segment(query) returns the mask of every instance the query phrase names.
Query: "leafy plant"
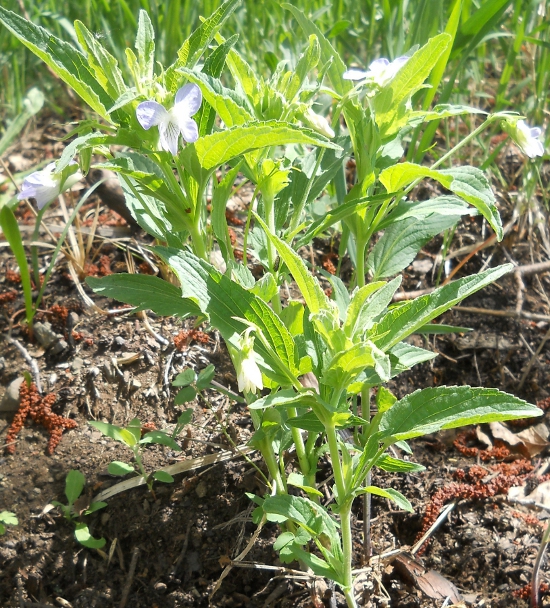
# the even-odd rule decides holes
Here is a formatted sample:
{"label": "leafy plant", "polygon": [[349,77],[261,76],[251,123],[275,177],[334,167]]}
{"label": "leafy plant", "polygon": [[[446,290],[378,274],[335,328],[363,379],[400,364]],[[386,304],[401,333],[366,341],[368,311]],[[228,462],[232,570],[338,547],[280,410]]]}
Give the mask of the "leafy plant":
{"label": "leafy plant", "polygon": [[13,512],[6,511],[2,511],[0,514],[0,535],[6,534],[6,526],[9,525],[15,526],[19,523],[17,518]]}
{"label": "leafy plant", "polygon": [[[184,41],[174,62],[155,73],[153,24],[145,11],[139,13],[135,50],[127,49],[125,70],[79,21],[74,25],[82,51],[0,7],[0,22],[48,64],[104,121],[82,121],[55,169],[63,172],[78,152],[82,171],[88,170],[93,152],[106,159],[97,165],[119,173],[129,208],[138,223],[158,241],[152,249],[178,279],[178,286],[151,275],[116,275],[87,281],[94,291],[161,315],[198,316],[220,332],[227,346],[256,431],[249,442],[263,454],[272,482],[270,495],[255,498],[255,519],[277,522],[282,531],[275,545],[284,563],[295,560],[318,575],[330,578],[342,588],[349,606],[354,606],[351,516],[353,501],[367,493],[385,497],[410,510],[408,499],[395,490],[371,485],[371,469],[405,472],[422,468],[386,453],[394,443],[407,450],[407,440],[439,429],[540,415],[539,409],[512,395],[481,387],[442,387],[422,389],[398,400],[386,385],[393,377],[436,355],[405,342],[412,333],[431,333],[433,319],[511,270],[510,264],[461,278],[419,298],[395,305],[391,301],[402,280],[399,275],[431,238],[455,226],[463,215],[481,215],[500,240],[504,232],[491,186],[481,168],[451,164],[460,149],[487,128],[501,122],[525,153],[541,153],[540,131],[527,128],[519,115],[504,111],[485,116],[484,122],[430,166],[402,159],[406,145],[431,141],[430,124],[456,117],[483,114],[476,108],[445,103],[431,107],[432,92],[423,93],[429,85],[438,85],[453,47],[483,34],[497,4],[486,5],[481,25],[457,35],[458,13],[453,11],[446,32],[419,37],[418,43],[392,62],[379,58],[365,71],[349,70],[325,33],[295,5],[283,5],[308,39],[291,67],[285,61],[275,62],[270,76],[259,75],[235,48],[236,37],[224,38],[219,30],[236,8],[239,0],[227,0]],[[152,490],[153,480],[173,481],[160,471],[147,475],[142,462],[142,449],[151,442],[179,449],[173,437],[159,430],[142,434],[141,421],[134,419],[124,428],[102,422],[89,423],[132,450],[136,465],[115,461],[108,466],[112,474],[140,473]],[[265,270],[259,281],[235,257],[224,211],[239,172],[256,187],[244,233],[244,260],[249,248]],[[330,234],[338,242],[340,256],[349,255],[355,273],[348,287],[338,276],[330,276],[331,298],[297,251],[317,236]],[[175,378],[177,404],[188,402],[212,382],[213,367],[198,374],[188,369]],[[329,458],[334,472],[333,500],[327,507],[320,503],[316,476],[321,458]],[[411,200],[408,193],[423,179],[433,179],[451,193],[428,200]],[[301,295],[299,301],[282,298],[281,285],[292,278]],[[356,169],[355,181],[348,190],[343,169],[352,154]],[[225,262],[215,267],[209,261],[217,245]],[[189,409],[181,415],[177,429],[190,419]],[[353,439],[343,439],[340,430],[353,429]],[[376,390],[375,415],[371,418],[371,400]],[[206,206],[206,192],[211,188],[211,207]],[[287,466],[289,453],[296,453],[295,462]],[[299,488],[301,496],[291,494],[288,486]],[[225,69],[235,85],[227,87]],[[328,112],[317,113],[322,100]]]}
{"label": "leafy plant", "polygon": [[71,470],[67,475],[65,483],[65,495],[67,499],[66,505],[57,501],[52,501],[53,505],[58,507],[66,519],[74,524],[75,528],[75,537],[78,542],[87,548],[96,549],[102,548],[106,542],[104,538],[97,539],[92,536],[87,524],[81,519],[107,506],[107,503],[99,501],[92,503],[87,495],[81,495],[86,483],[85,477],[79,470]]}
{"label": "leafy plant", "polygon": [[[154,480],[169,483],[174,481],[173,477],[169,474],[159,470],[147,474],[143,464],[143,451],[149,444],[157,444],[166,446],[177,451],[182,450],[174,438],[177,433],[170,435],[160,430],[152,430],[142,433],[142,426],[140,420],[134,417],[125,428],[99,421],[89,421],[90,425],[99,430],[106,436],[122,443],[128,447],[133,453],[135,465],[119,461],[114,461],[109,464],[108,470],[111,475],[122,476],[132,473],[136,473],[142,476],[151,492]],[[176,429],[179,433],[190,420],[190,410],[186,410],[179,418]]]}

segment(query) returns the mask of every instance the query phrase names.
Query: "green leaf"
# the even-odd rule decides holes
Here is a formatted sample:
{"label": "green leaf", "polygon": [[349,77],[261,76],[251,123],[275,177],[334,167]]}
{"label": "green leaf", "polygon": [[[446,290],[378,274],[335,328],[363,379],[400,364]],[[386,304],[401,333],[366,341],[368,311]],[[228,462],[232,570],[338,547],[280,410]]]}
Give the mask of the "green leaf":
{"label": "green leaf", "polygon": [[321,311],[333,311],[333,307],[331,302],[322,289],[317,280],[308,270],[303,260],[290,246],[275,235],[270,232],[268,227],[260,217],[256,215],[256,221],[259,222],[267,236],[274,246],[291,273],[301,292],[311,313],[315,314]]}
{"label": "green leaf", "polygon": [[139,443],[144,444],[157,444],[166,446],[176,451],[181,451],[181,448],[177,442],[170,436],[164,432],[159,430],[152,430],[154,431],[147,432],[142,438]]}
{"label": "green leaf", "polygon": [[425,467],[419,464],[399,459],[392,457],[387,454],[382,454],[376,463],[376,466],[382,470],[388,472],[405,473],[412,473],[424,471]]}
{"label": "green leaf", "polygon": [[407,302],[391,310],[377,323],[372,327],[367,337],[375,343],[381,350],[386,351],[450,308],[469,296],[501,277],[513,268],[511,264],[506,264],[453,282],[436,290],[432,293]]}
{"label": "green leaf", "polygon": [[99,539],[95,539],[91,534],[86,524],[82,522],[76,522],[75,535],[76,540],[81,544],[87,548],[96,549],[102,548],[106,543],[104,538]]}
{"label": "green leaf", "polygon": [[418,390],[397,402],[392,408],[383,414],[380,424],[380,431],[383,438],[391,438],[395,440],[404,440],[445,429],[468,425],[540,416],[543,412],[538,408],[512,395],[490,388],[474,388],[467,386],[458,387],[437,387]]}
{"label": "green leaf", "polygon": [[420,249],[436,235],[453,226],[458,222],[461,216],[439,215],[433,215],[421,219],[409,218],[399,221],[387,227],[383,235],[377,242],[367,258],[367,268],[373,274],[372,279],[376,280],[394,275],[408,266],[415,258]]}
{"label": "green leaf", "polygon": [[286,420],[287,425],[293,428],[297,428],[308,431],[310,433],[319,434],[325,432],[325,426],[319,419],[315,413],[312,411]]}
{"label": "green leaf", "polygon": [[1,522],[7,525],[18,525],[18,522],[19,523],[17,518],[13,512],[6,511],[2,511],[1,513],[0,511],[0,522]]}
{"label": "green leaf", "polygon": [[153,478],[161,482],[166,483],[173,483],[174,481],[174,477],[165,471],[160,470],[153,473]]}
{"label": "green leaf", "polygon": [[367,328],[358,323],[360,313],[369,297],[375,292],[387,284],[381,280],[377,282],[373,282],[360,288],[353,293],[349,304],[345,322],[342,328],[347,338],[352,339],[357,330],[364,332]]}
{"label": "green leaf", "polygon": [[496,200],[489,181],[483,171],[475,167],[467,166],[460,166],[449,169],[439,171],[442,175],[454,178],[449,189],[461,197],[472,205],[483,215],[495,232],[498,240],[501,241],[503,237],[503,232],[501,220],[496,204]]}
{"label": "green leaf", "polygon": [[69,505],[73,505],[80,495],[81,494],[86,482],[85,476],[81,472],[77,470],[71,470],[67,475],[65,482],[65,494],[67,498]]}
{"label": "green leaf", "polygon": [[[222,274],[209,264],[190,253],[158,246],[155,251],[174,271],[180,280],[183,296],[194,298],[203,313],[209,315],[211,324],[218,329],[226,341],[230,343],[250,326],[242,322],[239,318],[245,319],[259,329],[270,347],[277,354],[276,358],[264,345],[260,339],[256,339],[254,349],[274,371],[279,370],[281,364],[293,374],[297,374],[296,363],[296,349],[293,338],[279,318],[262,300]],[[269,376],[268,369],[264,367],[263,371]]]}
{"label": "green leaf", "polygon": [[176,395],[174,399],[174,405],[182,405],[191,401],[195,399],[197,395],[196,389],[192,386],[186,386],[179,391]]}
{"label": "green leaf", "polygon": [[196,384],[197,389],[202,390],[210,387],[212,381],[215,375],[215,367],[212,363],[199,372]]}
{"label": "green leaf", "polygon": [[288,475],[287,482],[288,484],[301,489],[305,492],[310,496],[323,496],[323,494],[315,488],[307,485],[305,479],[303,475],[298,473],[293,472]]}
{"label": "green leaf", "polygon": [[377,408],[379,412],[383,412],[388,410],[396,403],[397,399],[393,393],[388,389],[383,386],[380,386],[377,393],[376,398],[376,402]]}
{"label": "green leaf", "polygon": [[234,11],[242,0],[226,0],[211,16],[204,20],[198,28],[191,34],[178,51],[178,58],[171,66],[167,68],[165,75],[165,80],[169,90],[175,92],[181,82],[181,76],[176,72],[180,68],[190,68],[194,67],[225,21]]}
{"label": "green leaf", "polygon": [[50,67],[52,71],[66,83],[97,113],[106,120],[111,121],[106,108],[113,105],[113,100],[102,88],[91,69],[87,58],[72,45],[57,38],[41,27],[34,24],[22,17],[0,6],[0,22],[29,49]]}
{"label": "green leaf", "polygon": [[428,177],[439,181],[445,188],[449,189],[453,180],[451,176],[443,176],[440,171],[412,163],[407,162],[403,162],[387,168],[380,173],[379,180],[388,192],[394,192],[406,187],[416,180]]}
{"label": "green leaf", "polygon": [[191,165],[194,156],[202,168],[209,170],[224,164],[230,160],[250,151],[272,146],[279,146],[291,144],[314,145],[326,148],[339,149],[341,148],[313,130],[288,123],[273,120],[271,121],[250,123],[245,126],[240,125],[202,137],[193,144],[187,145],[181,154],[183,159]]}
{"label": "green leaf", "polygon": [[233,90],[224,87],[219,80],[201,72],[196,72],[186,69],[181,69],[180,72],[185,75],[188,80],[200,86],[205,101],[209,103],[228,128],[248,123],[254,120],[254,116],[252,112],[248,107],[248,101]]}
{"label": "green leaf", "polygon": [[387,498],[393,501],[401,508],[409,512],[415,512],[411,504],[406,497],[405,497],[398,491],[391,488],[383,489],[376,486],[368,486],[361,489],[354,494],[357,496],[366,493],[368,493]]}
{"label": "green leaf", "polygon": [[176,377],[172,382],[172,386],[179,387],[183,387],[187,386],[195,381],[196,375],[195,371],[191,368],[186,368],[183,372],[179,373]]}
{"label": "green leaf", "polygon": [[99,510],[108,506],[106,502],[98,501],[94,502],[92,502],[89,508],[85,510],[84,515],[89,515]]}
{"label": "green leaf", "polygon": [[401,127],[407,122],[409,111],[406,106],[411,96],[420,89],[441,56],[446,50],[451,40],[451,36],[445,32],[432,38],[422,47],[417,51],[413,55],[399,71],[393,80],[374,97],[372,103],[376,121],[380,131],[380,135],[384,138],[398,132]]}
{"label": "green leaf", "polygon": [[417,329],[415,333],[419,334],[432,335],[444,334],[457,333],[463,333],[472,331],[472,328],[461,327],[435,323],[429,323],[424,326]]}
{"label": "green leaf", "polygon": [[369,342],[363,342],[335,355],[326,367],[320,380],[323,384],[335,388],[346,388],[357,376],[361,372],[367,367],[374,368],[379,376],[385,381],[389,380],[390,370],[389,357]]}
{"label": "green leaf", "polygon": [[108,466],[108,472],[112,475],[119,476],[123,476],[135,472],[134,466],[124,462],[120,461],[112,461]]}
{"label": "green leaf", "polygon": [[4,205],[0,210],[0,227],[5,239],[9,244],[11,250],[17,262],[19,269],[25,304],[26,317],[29,324],[32,324],[34,313],[32,297],[32,290],[30,273],[22,238],[18,223],[13,211],[8,205]]}
{"label": "green leaf", "polygon": [[310,34],[308,42],[308,46],[304,53],[299,57],[294,70],[290,73],[291,75],[287,83],[283,93],[288,101],[292,102],[300,90],[310,71],[314,69],[319,62],[320,56],[320,46],[317,36]]}
{"label": "green leaf", "polygon": [[106,436],[123,443],[131,448],[136,445],[137,439],[131,431],[111,424],[98,421],[89,421],[90,425],[99,430]]}
{"label": "green leaf", "polygon": [[409,218],[414,218],[421,219],[434,214],[451,216],[474,215],[475,211],[470,208],[464,201],[456,196],[450,196],[446,195],[419,202],[404,200],[399,203],[380,223],[376,229],[382,230],[397,221]]}
{"label": "green leaf", "polygon": [[140,76],[146,82],[152,80],[154,72],[155,46],[154,40],[155,36],[154,30],[148,14],[146,10],[139,10],[138,28],[135,45],[138,55],[138,61]]}
{"label": "green leaf", "polygon": [[[117,60],[98,42],[93,33],[89,31],[81,21],[77,20],[74,23],[75,32],[81,46],[87,55],[88,62],[94,72],[96,79],[109,96],[114,100],[118,100],[127,90],[122,74],[118,66]],[[107,111],[110,113],[113,111],[110,107]]]}
{"label": "green leaf", "polygon": [[409,114],[408,123],[413,126],[434,120],[440,120],[445,118],[467,114],[488,114],[484,110],[470,106],[446,104],[436,105],[431,111],[414,111]]}
{"label": "green leaf", "polygon": [[86,282],[93,291],[107,297],[136,306],[141,310],[152,310],[157,314],[163,316],[176,316],[182,318],[201,315],[201,310],[193,300],[183,298],[179,288],[158,277],[147,275],[117,274],[101,278],[87,277]]}

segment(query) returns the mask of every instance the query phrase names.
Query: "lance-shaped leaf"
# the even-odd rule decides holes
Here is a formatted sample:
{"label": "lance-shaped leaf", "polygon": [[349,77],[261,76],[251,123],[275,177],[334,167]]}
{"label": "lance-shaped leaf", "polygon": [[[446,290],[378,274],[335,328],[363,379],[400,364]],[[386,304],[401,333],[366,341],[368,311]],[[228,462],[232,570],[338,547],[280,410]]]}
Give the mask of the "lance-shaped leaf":
{"label": "lance-shaped leaf", "polygon": [[313,145],[327,148],[340,149],[340,147],[321,135],[312,130],[287,123],[277,121],[255,122],[244,126],[237,126],[201,138],[193,144],[186,146],[182,154],[190,164],[195,157],[202,168],[209,170],[224,164],[230,160],[248,152],[266,147],[293,144]]}
{"label": "lance-shaped leaf", "polygon": [[120,273],[101,278],[87,277],[86,282],[94,292],[102,295],[137,307],[141,310],[151,310],[160,316],[173,316],[184,318],[191,316],[202,316],[201,308],[193,300],[182,298],[180,289],[157,276],[125,274]]}
{"label": "lance-shaped leaf", "polygon": [[407,121],[409,111],[406,106],[411,96],[420,89],[441,56],[447,48],[451,40],[451,36],[445,32],[432,38],[422,47],[417,51],[413,55],[399,71],[393,80],[376,95],[372,101],[376,122],[380,130],[381,137],[385,137],[396,133]]}
{"label": "lance-shaped leaf", "polygon": [[435,214],[421,219],[409,218],[399,221],[389,226],[371,251],[367,259],[367,267],[374,281],[388,277],[396,274],[408,266],[414,259],[422,247],[436,235],[453,226],[458,222],[460,216]]}
{"label": "lance-shaped leaf", "polygon": [[383,489],[376,486],[367,486],[356,491],[353,495],[358,496],[367,493],[387,498],[393,501],[402,509],[409,512],[413,512],[414,511],[411,504],[406,497],[396,490],[391,488]]}
{"label": "lance-shaped leaf", "polygon": [[154,72],[155,54],[155,44],[154,40],[155,36],[154,30],[148,13],[143,9],[139,11],[138,25],[138,29],[136,37],[135,45],[138,55],[138,63],[141,79],[145,82],[152,80]]}
{"label": "lance-shaped leaf", "polygon": [[382,438],[392,438],[392,440],[404,440],[445,429],[467,425],[541,416],[542,410],[512,395],[490,388],[473,388],[468,386],[452,387],[443,386],[418,390],[399,401],[382,415],[379,429]]}
{"label": "lance-shaped leaf", "polygon": [[70,44],[59,39],[43,28],[0,6],[0,22],[28,48],[48,65],[56,75],[67,84],[96,112],[106,120],[111,121],[106,108],[112,107],[114,100],[104,90],[96,79],[87,59],[82,53]]}
{"label": "lance-shaped leaf", "polygon": [[283,93],[288,101],[292,102],[299,91],[309,72],[317,66],[320,58],[320,45],[317,37],[313,34],[309,36],[309,41],[307,49],[299,58],[295,68],[290,74],[289,78],[284,89]]}
{"label": "lance-shaped leaf", "polygon": [[[98,42],[93,33],[89,31],[81,21],[76,20],[74,24],[76,34],[79,42],[86,53],[89,64],[93,70],[98,82],[107,93],[114,100],[118,100],[127,90],[122,74],[118,66],[117,60]],[[109,114],[114,110],[109,109]]]}
{"label": "lance-shaped leaf", "polygon": [[178,52],[178,58],[172,65],[168,67],[165,73],[165,81],[169,90],[175,92],[181,83],[183,77],[176,71],[180,68],[186,67],[190,68],[194,67],[217,33],[227,18],[234,12],[241,0],[226,0],[211,16],[204,20],[201,24],[189,37],[183,44]]}
{"label": "lance-shaped leaf", "polygon": [[379,348],[386,351],[409,335],[461,301],[501,277],[514,267],[510,264],[506,264],[483,272],[473,276],[463,278],[442,287],[429,294],[407,302],[389,311],[379,322],[375,324],[367,335],[369,339],[376,343]]}
{"label": "lance-shaped leaf", "polygon": [[[265,302],[218,271],[211,265],[188,252],[164,247],[158,247],[154,250],[175,272],[180,282],[183,297],[193,299],[203,313],[208,315],[213,326],[218,329],[226,341],[232,342],[239,335],[251,326],[238,319],[245,319],[260,330],[268,344],[268,349],[259,338],[255,340],[254,349],[274,371],[280,370],[280,360],[285,368],[295,375],[299,373],[296,364],[296,349],[294,341],[290,333],[279,318]],[[280,374],[271,377],[281,379]]]}
{"label": "lance-shaped leaf", "polygon": [[289,245],[270,232],[264,221],[258,215],[255,220],[258,221],[264,230],[267,236],[288,268],[297,284],[302,294],[311,313],[315,314],[322,311],[333,312],[333,306],[330,300],[326,295],[315,277],[308,270],[304,262]]}

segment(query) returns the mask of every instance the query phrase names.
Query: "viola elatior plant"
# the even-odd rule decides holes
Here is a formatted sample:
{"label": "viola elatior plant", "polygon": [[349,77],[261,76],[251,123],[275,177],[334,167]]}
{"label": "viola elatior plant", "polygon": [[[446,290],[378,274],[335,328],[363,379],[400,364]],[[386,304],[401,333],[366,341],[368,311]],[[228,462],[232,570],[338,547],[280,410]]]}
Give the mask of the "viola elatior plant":
{"label": "viola elatior plant", "polygon": [[[419,390],[398,400],[386,384],[397,375],[434,357],[436,353],[407,344],[408,335],[438,330],[430,321],[511,270],[507,265],[462,278],[412,301],[391,305],[403,271],[431,238],[456,225],[463,215],[481,215],[500,240],[503,227],[489,181],[478,167],[449,164],[457,151],[496,120],[518,120],[512,113],[496,113],[430,166],[401,161],[411,132],[432,121],[479,112],[476,108],[446,104],[417,110],[416,101],[437,63],[448,55],[451,36],[440,33],[404,58],[373,61],[365,73],[350,72],[323,33],[296,6],[286,5],[307,37],[302,54],[289,66],[282,61],[269,78],[258,77],[234,47],[236,37],[225,40],[219,31],[239,0],[227,0],[184,44],[174,63],[155,74],[154,35],[147,13],[140,12],[135,51],[126,52],[134,82],[126,84],[114,58],[80,22],[74,23],[82,52],[0,7],[0,21],[38,55],[102,117],[104,123],[84,121],[57,166],[60,172],[78,152],[85,172],[93,152],[106,158],[95,166],[118,171],[129,209],[143,229],[158,239],[153,251],[177,277],[179,286],[152,275],[119,275],[87,280],[93,291],[162,315],[197,316],[218,330],[228,346],[255,430],[250,443],[262,453],[273,484],[269,496],[255,496],[255,519],[279,523],[282,532],[274,545],[284,563],[297,560],[301,566],[336,582],[354,607],[351,508],[357,497],[371,493],[393,500],[403,509],[412,509],[407,499],[394,489],[377,487],[370,482],[371,469],[407,473],[423,467],[386,453],[392,444],[407,452],[407,439],[460,425],[541,415],[539,409],[511,395],[482,387],[438,387]],[[257,205],[252,205],[244,235],[244,259],[253,254],[265,271],[259,280],[235,258],[226,220],[226,207],[239,173],[254,184]],[[332,297],[296,252],[316,237],[328,235],[338,242],[341,256],[348,254],[354,269],[350,285],[331,275]],[[334,471],[333,500],[327,507],[320,502],[319,460],[328,458]],[[425,200],[410,200],[407,194],[425,177],[439,182],[448,194]],[[280,286],[292,279],[301,295],[296,300],[282,297]],[[348,189],[343,169],[352,155],[357,169],[354,182]],[[219,248],[224,264],[209,263],[211,251]],[[360,75],[368,92],[348,79]],[[352,439],[344,439],[339,430],[352,429]],[[312,109],[329,106],[325,117]],[[195,391],[185,385],[185,401]]]}
{"label": "viola elatior plant", "polygon": [[517,117],[512,117],[502,122],[504,128],[525,155],[532,159],[543,156],[544,154],[544,146],[540,138],[542,134],[542,130],[537,127],[531,128],[522,120]]}
{"label": "viola elatior plant", "polygon": [[188,84],[177,91],[173,108],[169,111],[156,101],[146,101],[139,104],[136,109],[137,120],[146,131],[153,126],[158,126],[160,139],[159,144],[161,149],[170,152],[176,157],[178,150],[178,142],[180,134],[185,142],[194,143],[198,138],[198,128],[196,123],[191,117],[197,113],[203,100],[200,88],[193,84]]}

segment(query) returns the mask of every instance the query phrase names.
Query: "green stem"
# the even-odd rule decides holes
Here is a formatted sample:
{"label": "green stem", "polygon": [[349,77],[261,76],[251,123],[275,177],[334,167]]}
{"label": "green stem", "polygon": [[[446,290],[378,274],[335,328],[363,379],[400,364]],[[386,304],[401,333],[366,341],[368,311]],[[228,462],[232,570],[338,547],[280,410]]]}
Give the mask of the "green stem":
{"label": "green stem", "polygon": [[357,253],[356,251],[357,260],[356,277],[357,287],[362,288],[365,284],[365,267],[366,251],[368,243],[368,239],[364,239],[361,237],[356,237],[356,243]]}
{"label": "green stem", "polygon": [[325,429],[331,458],[335,482],[338,494],[338,499],[337,501],[339,505],[345,500],[346,492],[345,482],[341,465],[339,448],[338,447],[338,441],[335,428],[333,424],[325,425]]}
{"label": "green stem", "polygon": [[[301,471],[304,476],[308,477],[310,470],[310,466],[300,429],[293,427],[292,426],[291,431],[300,467]],[[290,418],[297,417],[297,409],[292,407],[288,409],[288,414]]]}
{"label": "green stem", "polygon": [[[276,233],[274,202],[274,198],[270,193],[262,192],[263,199],[266,215],[266,222],[270,231],[274,236]],[[267,245],[268,267],[277,282],[277,274],[275,270],[276,250],[269,237],[267,240]],[[279,315],[281,313],[282,309],[279,292],[277,292],[273,297],[271,301],[274,312]]]}
{"label": "green stem", "polygon": [[346,599],[349,608],[355,608],[356,604],[353,591],[352,561],[353,553],[353,545],[351,525],[351,514],[352,500],[350,499],[342,506],[340,512],[341,528],[342,546],[344,565],[344,584],[343,589]]}
{"label": "green stem", "polygon": [[198,221],[191,222],[188,227],[193,247],[193,250],[196,255],[204,260],[208,261],[206,249],[201,231],[200,224],[200,216],[201,215],[197,214]]}
{"label": "green stem", "polygon": [[300,200],[295,209],[289,225],[288,233],[291,234],[297,229],[300,219],[308,198],[316,176],[325,153],[326,148],[322,148],[319,152],[312,176],[307,185]]}
{"label": "green stem", "polygon": [[273,449],[269,440],[263,440],[260,445],[260,450],[268,468],[269,473],[276,484],[276,493],[279,494],[287,493],[287,487],[286,482],[283,478],[276,459]]}

